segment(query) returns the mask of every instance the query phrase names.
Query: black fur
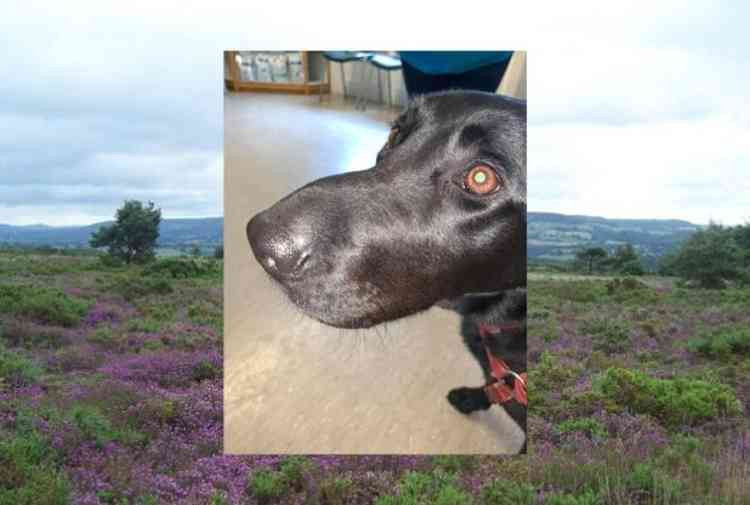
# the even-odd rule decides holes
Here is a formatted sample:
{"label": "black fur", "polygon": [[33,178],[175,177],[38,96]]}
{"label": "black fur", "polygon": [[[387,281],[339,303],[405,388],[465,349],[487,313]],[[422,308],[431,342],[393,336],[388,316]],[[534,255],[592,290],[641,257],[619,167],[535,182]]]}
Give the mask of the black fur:
{"label": "black fur", "polygon": [[[525,298],[526,270],[526,103],[483,92],[452,91],[423,96],[415,100],[395,123],[390,138],[377,157],[376,166],[366,170],[324,178],[308,184],[252,218],[246,228],[255,257],[298,307],[310,316],[334,327],[363,328],[420,312],[436,304],[462,313],[462,335],[467,346],[477,359],[490,383],[489,367],[478,333],[478,324],[524,320],[523,334],[491,343],[492,351],[504,359],[518,372],[526,370]],[[480,196],[469,192],[463,185],[468,170],[480,163],[493,169],[501,183],[498,191]],[[466,414],[489,406],[481,388],[462,388],[451,391],[448,397],[453,406]],[[504,407],[522,428],[526,426],[526,411],[512,401]],[[491,297],[476,297],[471,294],[503,291]]]}

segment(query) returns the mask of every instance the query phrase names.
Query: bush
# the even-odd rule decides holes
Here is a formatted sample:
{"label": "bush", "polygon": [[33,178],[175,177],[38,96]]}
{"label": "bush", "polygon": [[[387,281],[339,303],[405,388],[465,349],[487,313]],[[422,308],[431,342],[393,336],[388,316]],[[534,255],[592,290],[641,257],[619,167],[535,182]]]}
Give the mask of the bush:
{"label": "bush", "polygon": [[353,485],[352,479],[330,476],[321,481],[319,495],[319,500],[322,504],[329,505],[347,505],[347,500],[350,496]]}
{"label": "bush", "polygon": [[599,496],[591,490],[587,490],[581,494],[553,494],[546,497],[544,503],[546,505],[601,505],[603,503]]}
{"label": "bush", "polygon": [[572,419],[563,421],[558,425],[558,429],[561,433],[580,432],[587,434],[589,436],[595,436],[600,438],[604,438],[608,437],[608,430],[598,421],[591,418],[581,418],[577,419]]}
{"label": "bush", "polygon": [[682,483],[677,479],[671,477],[661,469],[655,466],[653,462],[637,463],[626,477],[625,481],[627,488],[632,492],[642,495],[646,495],[650,497],[653,503],[676,503],[682,493]]}
{"label": "bush", "polygon": [[0,285],[0,312],[32,318],[52,324],[57,324],[68,327],[78,324],[88,311],[90,305],[88,301],[75,297],[69,296],[57,289],[26,286]]}
{"label": "bush", "polygon": [[107,290],[118,294],[129,301],[142,297],[150,295],[165,295],[173,292],[174,290],[169,280],[163,277],[154,277],[136,278],[130,275],[119,275],[107,286]]}
{"label": "bush", "polygon": [[411,471],[405,474],[400,482],[398,495],[381,496],[375,501],[375,505],[469,505],[473,503],[470,495],[459,488],[455,475],[438,470],[431,473],[427,473]]}
{"label": "bush", "polygon": [[495,480],[484,486],[481,491],[481,500],[482,505],[533,505],[536,501],[536,494],[532,485],[505,480]]}
{"label": "bush", "polygon": [[96,408],[88,406],[75,406],[71,412],[71,417],[74,424],[80,431],[84,438],[95,442],[97,446],[101,448],[109,442],[116,441],[126,444],[134,444],[143,441],[144,435],[133,430],[129,429],[116,429],[107,418]]}
{"label": "bush", "polygon": [[558,357],[548,351],[544,351],[541,356],[539,362],[530,367],[528,374],[529,376],[528,386],[529,406],[530,412],[537,414],[543,413],[549,406],[545,404],[545,392],[556,390],[561,390],[568,386],[573,385],[576,379],[580,374],[582,370],[581,365],[573,365],[561,364]]}
{"label": "bush", "polygon": [[215,261],[209,259],[193,258],[165,258],[156,261],[145,267],[142,273],[145,276],[170,276],[173,278],[190,278],[217,275],[220,271],[219,264]]}
{"label": "bush", "polygon": [[477,467],[478,461],[476,456],[466,455],[441,455],[432,457],[432,461],[435,467],[450,473],[460,473],[466,471],[471,471]]}
{"label": "bush", "polygon": [[9,318],[8,320],[0,322],[0,336],[12,347],[24,347],[30,349],[55,349],[60,347],[66,343],[65,330],[60,327],[42,325],[29,321],[20,320],[13,318]]}
{"label": "bush", "polygon": [[706,356],[725,359],[733,355],[741,356],[750,354],[750,327],[738,326],[724,326],[710,332],[703,334],[700,338],[693,340],[688,343],[688,347],[692,352],[702,354]]}
{"label": "bush", "polygon": [[610,301],[630,305],[650,305],[656,303],[660,300],[660,294],[642,282],[632,277],[623,278],[616,278],[606,283],[606,288]]}
{"label": "bush", "polygon": [[221,377],[221,370],[208,360],[203,360],[194,366],[192,373],[193,380],[197,382],[213,379]]}
{"label": "bush", "polygon": [[106,269],[115,269],[122,268],[125,264],[124,260],[118,257],[113,256],[108,254],[103,254],[99,256],[99,261],[102,267]]}
{"label": "bush", "polygon": [[[304,484],[304,474],[312,468],[312,462],[308,459],[302,456],[288,456],[283,459],[280,465],[280,472],[283,474],[288,485],[297,491],[301,491]],[[209,365],[213,367],[209,362],[203,362]]]}
{"label": "bush", "polygon": [[223,312],[221,306],[217,306],[203,301],[201,302],[189,305],[187,314],[190,321],[197,324],[213,326],[218,329],[223,328]]}
{"label": "bush", "polygon": [[57,456],[43,437],[33,430],[20,430],[10,436],[0,438],[0,505],[68,505],[70,498],[70,485],[62,472],[58,469]]}
{"label": "bush", "polygon": [[610,368],[594,379],[594,389],[618,405],[638,413],[651,415],[670,428],[676,428],[683,425],[694,425],[714,419],[720,416],[739,415],[742,411],[741,406],[734,393],[728,386],[695,379],[680,378],[670,379],[653,379],[641,371],[619,368]]}
{"label": "bush", "polygon": [[271,503],[272,501],[282,497],[288,492],[288,484],[285,475],[280,472],[268,470],[263,470],[253,473],[249,478],[247,488],[248,492],[255,496],[260,504]]}
{"label": "bush", "polygon": [[593,339],[594,349],[603,351],[609,354],[623,352],[626,348],[629,341],[630,329],[630,325],[628,321],[623,319],[615,319],[604,317],[596,317],[584,321],[581,328],[584,333],[592,335]]}
{"label": "bush", "polygon": [[8,350],[0,343],[0,379],[3,383],[8,384],[12,387],[26,386],[37,382],[43,371],[33,361],[16,352]]}

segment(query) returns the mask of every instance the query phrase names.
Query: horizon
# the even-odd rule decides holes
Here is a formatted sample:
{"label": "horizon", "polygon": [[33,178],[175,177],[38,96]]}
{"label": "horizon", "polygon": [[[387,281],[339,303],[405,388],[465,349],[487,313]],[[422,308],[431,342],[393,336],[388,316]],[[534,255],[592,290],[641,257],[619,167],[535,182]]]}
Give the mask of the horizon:
{"label": "horizon", "polygon": [[[583,217],[609,220],[632,221],[679,221],[688,223],[697,226],[707,226],[712,223],[724,226],[750,225],[750,219],[743,222],[731,224],[711,221],[705,222],[697,222],[682,218],[676,217],[640,217],[636,218],[630,217],[613,217],[591,214],[567,213],[552,211],[530,210],[528,214],[554,214],[569,217]],[[25,227],[30,227],[39,226],[53,228],[71,228],[84,227],[115,221],[114,216],[93,221],[80,223],[59,225],[54,225],[42,222],[19,224],[4,222],[0,222],[0,226]],[[210,216],[186,216],[168,217],[162,216],[162,221],[169,220],[182,220],[223,219],[224,215],[212,215]]]}

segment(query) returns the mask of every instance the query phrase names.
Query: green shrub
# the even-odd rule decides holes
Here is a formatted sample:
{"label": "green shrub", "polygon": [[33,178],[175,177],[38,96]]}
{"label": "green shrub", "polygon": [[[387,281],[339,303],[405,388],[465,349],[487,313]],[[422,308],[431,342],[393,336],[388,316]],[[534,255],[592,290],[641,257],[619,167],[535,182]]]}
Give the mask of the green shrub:
{"label": "green shrub", "polygon": [[92,333],[87,336],[87,340],[92,343],[95,343],[105,345],[110,345],[119,339],[119,334],[114,331],[112,327],[108,326],[105,326],[98,328]]}
{"label": "green shrub", "polygon": [[590,436],[595,436],[600,438],[604,438],[608,437],[608,432],[604,426],[597,420],[590,418],[579,418],[566,420],[560,423],[557,428],[561,433],[580,432],[584,433]]}
{"label": "green shrub", "polygon": [[706,356],[725,359],[733,355],[746,355],[750,354],[750,327],[737,325],[735,326],[723,326],[712,331],[703,333],[700,338],[692,340],[688,343],[688,347],[692,352],[702,354]]}
{"label": "green shrub", "polygon": [[477,456],[465,455],[441,455],[432,457],[432,461],[435,467],[450,473],[459,473],[476,469],[478,462]]}
{"label": "green shrub", "polygon": [[646,495],[650,497],[652,503],[679,503],[679,499],[682,494],[682,483],[677,479],[671,477],[652,462],[637,463],[625,478],[626,485],[629,490],[640,495]]}
{"label": "green shrub", "polygon": [[204,360],[195,365],[192,371],[192,376],[194,380],[199,382],[203,380],[213,379],[217,378],[221,376],[221,370],[213,365],[211,362]]}
{"label": "green shrub", "polygon": [[616,319],[604,317],[594,317],[583,322],[581,329],[584,333],[591,335],[593,338],[594,349],[610,354],[624,351],[627,347],[629,340],[630,330],[630,326],[629,322],[623,319]]}
{"label": "green shrub", "polygon": [[482,488],[480,496],[482,505],[533,505],[536,501],[536,494],[534,488],[530,485],[522,483],[505,480],[494,480]]}
{"label": "green shrub", "polygon": [[129,428],[121,429],[115,428],[109,420],[97,408],[89,406],[75,406],[71,412],[71,417],[74,424],[80,431],[84,438],[94,441],[98,447],[102,447],[108,443],[113,441],[117,441],[126,444],[134,444],[142,442],[146,436]]}
{"label": "green shrub", "polygon": [[603,503],[599,496],[591,490],[587,490],[581,494],[569,494],[565,493],[557,494],[552,494],[546,497],[544,503],[546,505],[600,505]]}
{"label": "green shrub", "polygon": [[468,505],[473,503],[471,496],[460,488],[455,475],[438,470],[429,473],[410,471],[403,476],[399,485],[399,491],[397,495],[381,496],[376,500],[375,505]]}
{"label": "green shrub", "polygon": [[164,258],[156,261],[145,267],[142,272],[144,276],[170,276],[173,278],[190,278],[206,276],[214,276],[222,273],[218,262],[210,259],[194,258]]}
{"label": "green shrub", "polygon": [[0,380],[6,384],[17,387],[29,385],[37,382],[42,374],[42,369],[36,365],[33,361],[18,353],[7,349],[0,342]]}
{"label": "green shrub", "polygon": [[622,279],[616,278],[606,284],[607,293],[610,301],[620,304],[642,306],[647,306],[655,304],[661,300],[661,295],[654,289],[640,281],[632,277],[626,277]]}
{"label": "green shrub", "polygon": [[138,298],[150,295],[163,295],[171,293],[175,290],[168,279],[164,277],[135,277],[128,274],[116,276],[107,287],[107,290],[120,295],[128,301],[132,301]]}
{"label": "green shrub", "polygon": [[570,301],[580,303],[593,303],[605,299],[606,290],[603,282],[591,281],[570,281],[549,283],[549,289],[548,294],[553,295],[561,301]]}
{"label": "green shrub", "polygon": [[696,379],[679,378],[671,379],[653,379],[641,371],[619,368],[610,368],[595,378],[594,388],[614,403],[638,413],[651,415],[670,428],[674,428],[684,425],[692,425],[711,420],[721,416],[737,415],[742,412],[741,406],[734,393],[728,386]]}
{"label": "green shrub", "polygon": [[0,505],[68,505],[70,498],[70,485],[64,474],[58,468],[58,457],[43,437],[33,430],[23,430],[8,436],[0,437]]}
{"label": "green shrub", "polygon": [[163,325],[158,321],[153,319],[147,318],[140,318],[136,319],[130,319],[127,324],[126,329],[130,332],[152,333],[156,333],[161,330]]}
{"label": "green shrub", "polygon": [[[280,471],[289,486],[298,491],[302,489],[304,485],[304,474],[312,468],[313,464],[309,459],[303,456],[287,456],[282,461],[280,465]],[[207,364],[218,374],[210,363]]]}
{"label": "green shrub", "polygon": [[261,470],[250,475],[247,488],[249,493],[256,497],[259,503],[263,504],[271,502],[285,495],[288,491],[288,485],[284,473],[268,470]]}
{"label": "green shrub", "polygon": [[353,482],[350,478],[331,476],[322,480],[320,484],[319,495],[319,503],[326,505],[346,505],[353,486]]}
{"label": "green shrub", "polygon": [[530,412],[535,413],[543,413],[548,406],[545,403],[545,394],[547,391],[563,389],[568,386],[573,385],[575,381],[582,371],[581,365],[577,365],[561,364],[559,358],[548,351],[544,351],[540,357],[539,362],[530,367],[529,372],[528,391]]}
{"label": "green shrub", "polygon": [[694,436],[686,435],[677,435],[658,457],[656,463],[666,472],[671,475],[677,474],[680,469],[684,469],[690,477],[690,483],[693,488],[698,488],[700,492],[707,493],[715,479],[714,470],[712,466],[704,460],[700,453],[703,448],[703,442]]}
{"label": "green shrub", "polygon": [[0,335],[11,347],[24,347],[30,349],[55,349],[60,347],[66,343],[65,331],[62,327],[41,325],[28,321],[20,320],[13,318],[9,318],[5,321],[0,321]]}
{"label": "green shrub", "polygon": [[228,498],[226,492],[222,490],[216,489],[212,495],[210,499],[209,505],[231,505]]}
{"label": "green shrub", "polygon": [[177,313],[177,307],[172,303],[163,303],[161,300],[157,303],[152,302],[139,304],[138,307],[139,311],[142,312],[146,319],[161,322],[169,322],[173,321]]}
{"label": "green shrub", "polygon": [[76,297],[69,296],[57,289],[25,286],[0,285],[0,312],[10,314],[32,318],[45,322],[69,327],[78,324],[87,312],[90,306],[90,302]]}
{"label": "green shrub", "polygon": [[444,485],[438,489],[433,500],[429,503],[436,505],[470,505],[474,502],[468,493],[454,485]]}
{"label": "green shrub", "polygon": [[114,269],[121,268],[125,266],[125,262],[121,258],[107,254],[103,254],[99,256],[99,261],[102,267],[106,269]]}
{"label": "green shrub", "polygon": [[221,329],[223,326],[223,312],[220,306],[216,306],[204,301],[189,305],[188,309],[188,317],[190,321],[197,324],[208,325]]}

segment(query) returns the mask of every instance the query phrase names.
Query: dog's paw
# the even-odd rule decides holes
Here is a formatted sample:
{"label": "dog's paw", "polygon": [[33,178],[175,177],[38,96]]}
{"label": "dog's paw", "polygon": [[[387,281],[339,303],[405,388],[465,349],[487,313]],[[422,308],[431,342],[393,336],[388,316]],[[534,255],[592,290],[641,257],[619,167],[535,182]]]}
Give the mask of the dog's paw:
{"label": "dog's paw", "polygon": [[464,414],[469,414],[477,410],[482,410],[490,408],[490,404],[482,388],[474,388],[462,387],[451,390],[447,396],[448,400],[455,409]]}

